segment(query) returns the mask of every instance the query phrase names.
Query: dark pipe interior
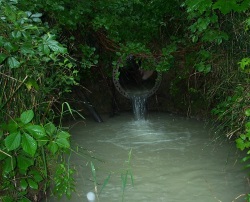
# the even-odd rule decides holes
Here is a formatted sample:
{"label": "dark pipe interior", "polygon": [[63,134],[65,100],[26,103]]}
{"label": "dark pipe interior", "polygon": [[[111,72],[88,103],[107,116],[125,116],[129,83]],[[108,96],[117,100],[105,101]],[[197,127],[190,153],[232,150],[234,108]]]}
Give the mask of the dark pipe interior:
{"label": "dark pipe interior", "polygon": [[149,91],[154,87],[157,76],[157,73],[153,71],[145,70],[143,68],[142,61],[140,60],[136,60],[135,56],[128,56],[125,66],[119,68],[120,75],[119,76],[119,82],[121,86],[126,92],[130,93],[145,92]]}

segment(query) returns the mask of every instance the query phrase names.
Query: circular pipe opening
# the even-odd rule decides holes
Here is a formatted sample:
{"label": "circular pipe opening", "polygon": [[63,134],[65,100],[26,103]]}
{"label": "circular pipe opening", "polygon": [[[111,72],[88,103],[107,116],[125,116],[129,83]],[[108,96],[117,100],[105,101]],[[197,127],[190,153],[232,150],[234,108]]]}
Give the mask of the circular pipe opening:
{"label": "circular pipe opening", "polygon": [[132,97],[137,96],[141,96],[148,97],[154,94],[158,89],[161,83],[162,77],[162,73],[154,70],[149,70],[143,69],[143,65],[141,60],[137,59],[134,55],[129,55],[126,59],[125,65],[121,59],[116,68],[114,68],[113,73],[113,81],[116,88],[122,95],[129,99]]}

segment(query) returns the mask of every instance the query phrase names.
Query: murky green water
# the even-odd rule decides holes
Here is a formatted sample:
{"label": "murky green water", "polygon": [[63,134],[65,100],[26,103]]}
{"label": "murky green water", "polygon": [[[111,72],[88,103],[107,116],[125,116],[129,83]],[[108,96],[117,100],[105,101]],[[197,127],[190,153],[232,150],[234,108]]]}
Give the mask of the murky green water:
{"label": "murky green water", "polygon": [[[73,138],[73,145],[79,145],[78,152],[82,154],[86,153],[85,149],[90,150],[90,154],[103,161],[92,160],[96,168],[98,187],[99,192],[106,177],[111,173],[111,177],[107,186],[103,189],[99,199],[100,202],[111,202],[122,201],[122,186],[121,173],[127,169],[128,152],[132,149],[131,167],[134,180],[134,186],[132,186],[130,178],[128,179],[124,197],[124,201],[129,202],[217,202],[229,202],[233,201],[238,202],[244,202],[244,196],[239,196],[250,191],[247,179],[247,172],[242,170],[242,165],[239,161],[235,146],[220,139],[215,140],[214,135],[209,134],[208,129],[204,127],[204,123],[194,120],[161,113],[149,113],[147,121],[133,121],[133,114],[122,114],[113,118],[103,117],[105,123],[97,123],[89,119],[84,123],[79,123],[74,126],[71,131]],[[95,192],[93,179],[91,172],[89,160],[80,156],[72,154],[71,161],[77,170],[76,176],[77,186],[77,193],[73,195],[71,201],[76,202],[83,201],[87,201],[86,194],[91,191]],[[50,198],[48,201],[58,201]],[[68,201],[64,198],[59,201]]]}

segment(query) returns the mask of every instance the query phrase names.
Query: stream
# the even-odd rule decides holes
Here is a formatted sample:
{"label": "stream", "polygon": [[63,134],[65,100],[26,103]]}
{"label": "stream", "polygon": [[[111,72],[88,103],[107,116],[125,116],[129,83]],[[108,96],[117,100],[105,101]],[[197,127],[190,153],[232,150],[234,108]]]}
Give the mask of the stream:
{"label": "stream", "polygon": [[[123,113],[110,119],[108,116],[103,116],[104,123],[97,123],[89,119],[85,121],[75,122],[71,130],[73,147],[78,154],[72,153],[70,159],[71,164],[76,170],[76,191],[71,198],[70,202],[88,201],[86,195],[90,192],[101,191],[100,196],[94,201],[107,202],[115,202],[124,200],[124,202],[229,202],[233,201],[238,202],[246,201],[244,194],[250,191],[247,178],[248,172],[243,169],[243,165],[240,161],[241,156],[235,147],[235,143],[230,143],[223,138],[222,135],[210,131],[208,126],[203,122],[174,115],[165,113],[149,113],[146,120],[134,120],[133,114],[129,113]],[[96,174],[96,180],[98,184],[96,188],[91,170],[91,161],[94,165]],[[47,201],[68,201],[66,197],[59,200],[52,198],[47,199]],[[108,184],[104,183],[110,173],[111,174]],[[123,182],[120,174],[123,174]],[[130,152],[130,161],[128,162]]]}

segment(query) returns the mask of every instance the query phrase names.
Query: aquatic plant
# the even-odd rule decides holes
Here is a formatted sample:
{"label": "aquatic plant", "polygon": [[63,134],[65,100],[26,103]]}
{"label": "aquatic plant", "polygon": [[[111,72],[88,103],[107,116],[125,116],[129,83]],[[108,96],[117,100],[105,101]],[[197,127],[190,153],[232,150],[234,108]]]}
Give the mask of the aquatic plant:
{"label": "aquatic plant", "polygon": [[125,191],[125,190],[127,186],[128,178],[130,178],[132,186],[134,186],[134,180],[132,170],[131,163],[131,159],[132,149],[131,149],[128,154],[128,160],[126,162],[126,167],[122,173],[121,172],[122,188],[122,201],[124,201]]}
{"label": "aquatic plant", "polygon": [[117,172],[120,172],[120,174],[122,185],[122,191],[121,200],[124,201],[125,194],[125,190],[128,185],[128,180],[130,177],[131,183],[131,185],[134,186],[134,180],[133,175],[131,162],[132,154],[132,149],[131,149],[128,154],[128,160],[125,161],[124,168],[123,167],[121,171],[112,171],[108,174],[101,187],[99,191],[98,188],[98,186],[96,170],[94,163],[91,161],[90,163],[92,178],[94,184],[94,188],[95,194],[98,200],[100,199],[101,194],[109,182],[110,179],[112,175],[113,175]]}

